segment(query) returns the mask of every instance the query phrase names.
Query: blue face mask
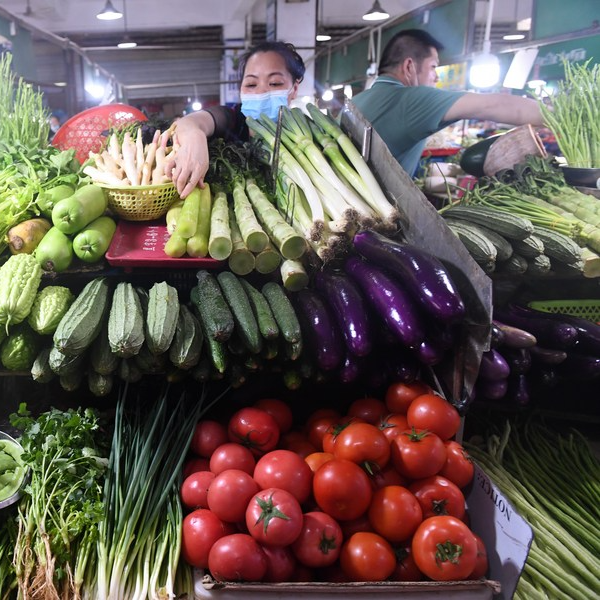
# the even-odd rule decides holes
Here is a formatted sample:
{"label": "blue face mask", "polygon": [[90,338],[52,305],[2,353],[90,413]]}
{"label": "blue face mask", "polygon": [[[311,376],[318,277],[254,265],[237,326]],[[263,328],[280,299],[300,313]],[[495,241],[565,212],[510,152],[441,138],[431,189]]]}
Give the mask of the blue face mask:
{"label": "blue face mask", "polygon": [[288,99],[291,89],[278,91],[268,92],[261,94],[241,94],[241,112],[247,117],[258,119],[262,113],[266,115],[272,120],[277,120],[280,106],[288,106]]}

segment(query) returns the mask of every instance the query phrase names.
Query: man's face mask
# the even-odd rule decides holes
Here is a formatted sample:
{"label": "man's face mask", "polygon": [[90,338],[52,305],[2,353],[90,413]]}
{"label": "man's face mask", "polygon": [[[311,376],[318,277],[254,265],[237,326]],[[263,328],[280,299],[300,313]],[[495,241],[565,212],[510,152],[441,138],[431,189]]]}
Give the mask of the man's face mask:
{"label": "man's face mask", "polygon": [[259,94],[241,94],[241,112],[247,117],[258,119],[261,114],[266,114],[271,120],[277,120],[280,106],[288,106],[288,99],[291,89],[281,90]]}

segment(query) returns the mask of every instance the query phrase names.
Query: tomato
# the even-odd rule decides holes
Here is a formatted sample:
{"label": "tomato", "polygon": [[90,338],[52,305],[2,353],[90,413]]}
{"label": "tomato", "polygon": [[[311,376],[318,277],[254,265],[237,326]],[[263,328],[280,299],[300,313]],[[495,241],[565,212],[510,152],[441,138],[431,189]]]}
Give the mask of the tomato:
{"label": "tomato", "polygon": [[208,487],[216,475],[210,471],[199,471],[191,474],[184,480],[181,486],[180,491],[181,500],[184,507],[190,510],[201,508],[208,508],[207,497]]}
{"label": "tomato", "polygon": [[409,485],[409,489],[415,496],[419,502],[423,511],[423,518],[439,515],[450,515],[463,520],[465,515],[465,499],[463,494],[459,487],[449,480],[440,476],[433,476],[425,479],[418,480]]}
{"label": "tomato", "polygon": [[279,449],[270,452],[264,455],[257,461],[253,476],[261,488],[279,488],[289,492],[301,503],[305,502],[311,494],[313,473],[306,461],[300,456],[289,450]]}
{"label": "tomato", "polygon": [[201,420],[196,424],[193,436],[190,445],[190,451],[199,456],[209,458],[218,446],[228,441],[228,435],[225,426],[218,422],[213,420]]}
{"label": "tomato", "polygon": [[293,554],[301,564],[313,568],[318,568],[331,565],[336,561],[340,553],[343,539],[342,530],[339,523],[332,517],[326,513],[318,511],[311,511],[304,514],[301,532],[297,539],[293,543],[291,547]]}
{"label": "tomato", "polygon": [[377,425],[382,416],[389,412],[383,400],[372,397],[366,397],[364,398],[359,398],[351,403],[348,409],[347,414],[352,417],[356,417],[369,424]]}
{"label": "tomato", "polygon": [[334,457],[341,459],[346,459],[361,465],[369,472],[375,472],[385,467],[390,459],[390,445],[385,435],[374,425],[363,422],[353,422],[343,429],[337,436],[333,450]]}
{"label": "tomato", "polygon": [[377,424],[378,428],[384,433],[389,442],[403,431],[409,428],[407,419],[405,415],[398,413],[389,413],[381,417],[381,418]]}
{"label": "tomato", "polygon": [[278,426],[281,433],[286,433],[291,430],[293,422],[293,414],[289,405],[282,400],[275,398],[261,398],[254,403],[254,407],[265,411],[273,416]]}
{"label": "tomato", "polygon": [[279,439],[280,432],[276,421],[272,415],[265,411],[254,407],[247,407],[239,410],[233,414],[228,423],[228,433],[230,441],[240,443],[248,448],[256,455],[261,455],[270,450],[275,448]]}
{"label": "tomato", "polygon": [[303,458],[317,451],[317,448],[306,439],[300,439],[300,438],[288,442],[284,445],[282,445],[282,449],[286,449],[291,451]]}
{"label": "tomato", "polygon": [[188,476],[194,472],[201,471],[205,471],[209,470],[209,460],[206,458],[197,457],[193,458],[187,458],[183,465],[182,474],[183,480]]}
{"label": "tomato", "polygon": [[374,490],[379,489],[388,485],[395,485],[406,486],[408,480],[400,474],[390,462],[381,470],[373,473],[369,475]]}
{"label": "tomato", "polygon": [[446,458],[446,452],[444,444],[439,436],[424,430],[406,430],[391,441],[391,462],[400,474],[410,479],[420,479],[437,474],[445,464]]}
{"label": "tomato", "polygon": [[425,383],[421,381],[414,381],[409,383],[401,382],[394,383],[388,386],[385,396],[385,403],[389,412],[395,413],[406,414],[411,403],[417,396],[431,392],[431,388]]}
{"label": "tomato", "polygon": [[323,439],[328,430],[337,423],[338,418],[333,416],[323,416],[312,420],[310,424],[306,426],[307,436],[311,444],[320,450],[323,448]]}
{"label": "tomato", "polygon": [[306,456],[304,460],[305,460],[313,472],[313,473],[317,471],[320,466],[326,462],[327,462],[335,457],[332,453],[322,452],[315,452]]}
{"label": "tomato", "polygon": [[460,415],[455,407],[449,402],[437,394],[430,393],[419,396],[413,400],[407,412],[407,420],[410,427],[414,427],[418,429],[425,429],[437,435],[444,441],[453,437],[458,431],[461,421]]}
{"label": "tomato", "polygon": [[460,488],[464,488],[472,481],[474,474],[474,467],[472,461],[467,452],[461,444],[453,440],[445,441],[447,459],[439,474],[453,482]]}
{"label": "tomato", "polygon": [[343,416],[330,426],[322,438],[323,446],[323,451],[333,453],[337,437],[346,427],[355,422],[360,422],[360,419],[348,416]]}
{"label": "tomato", "polygon": [[372,488],[367,474],[356,464],[350,461],[342,459],[333,459],[322,465],[314,475],[313,480],[313,494],[318,507],[338,520],[352,520],[366,512],[372,497]]}
{"label": "tomato", "polygon": [[284,490],[276,488],[267,488],[253,495],[248,504],[245,514],[245,520],[248,531],[259,543],[277,546],[288,546],[299,536],[302,526],[302,510],[298,501],[292,494]]}
{"label": "tomato", "polygon": [[406,487],[391,485],[375,491],[368,511],[369,520],[375,531],[390,542],[402,542],[409,539],[423,520],[422,509],[417,499]]}
{"label": "tomato", "polygon": [[248,448],[240,444],[232,442],[228,442],[217,447],[210,458],[209,465],[211,471],[216,474],[229,469],[236,469],[244,471],[252,476],[256,462],[256,458]]}
{"label": "tomato", "polygon": [[337,421],[342,417],[341,413],[336,409],[329,407],[324,407],[316,410],[312,413],[309,416],[306,420],[306,426],[309,427],[313,421],[322,417],[334,417]]}
{"label": "tomato", "polygon": [[392,573],[389,578],[390,581],[399,581],[412,582],[421,581],[424,576],[418,568],[414,560],[411,549],[410,543],[405,544],[405,545],[394,547],[396,558],[396,565]]}
{"label": "tomato", "polygon": [[424,520],[415,533],[412,540],[412,550],[415,561],[418,567],[426,576],[435,581],[463,580],[470,576],[475,567],[477,558],[477,543],[474,535],[464,522],[454,517],[448,516],[434,516]]}
{"label": "tomato", "polygon": [[340,563],[344,572],[351,581],[382,581],[387,579],[394,570],[396,563],[395,555],[392,546],[378,534],[369,532],[361,532],[353,534],[343,545],[340,556]]}
{"label": "tomato", "polygon": [[289,546],[288,547],[261,545],[262,549],[266,556],[267,560],[267,570],[262,581],[273,583],[286,582],[291,580],[296,570],[297,562]]}
{"label": "tomato", "polygon": [[234,526],[219,519],[212,511],[204,509],[199,509],[190,513],[183,519],[182,528],[182,541],[181,550],[182,556],[187,563],[198,568],[206,568],[208,565],[208,558],[210,550],[215,542],[222,537],[230,534],[234,532]]}
{"label": "tomato", "polygon": [[237,533],[221,537],[211,548],[208,559],[208,568],[215,579],[221,581],[262,581],[267,571],[268,565],[267,558],[262,548],[249,534]]}
{"label": "tomato", "polygon": [[208,489],[207,496],[207,502],[210,509],[221,519],[227,522],[236,523],[244,519],[247,506],[252,496],[259,491],[259,487],[250,474],[240,470],[231,469],[222,472],[215,476]]}
{"label": "tomato", "polygon": [[360,532],[375,532],[369,520],[368,516],[368,512],[365,513],[356,519],[345,521],[340,521],[340,525],[342,529],[343,539],[347,539],[355,533]]}
{"label": "tomato", "polygon": [[477,552],[474,570],[469,574],[468,579],[479,579],[485,576],[489,567],[486,547],[481,537],[474,533],[473,532],[477,545]]}

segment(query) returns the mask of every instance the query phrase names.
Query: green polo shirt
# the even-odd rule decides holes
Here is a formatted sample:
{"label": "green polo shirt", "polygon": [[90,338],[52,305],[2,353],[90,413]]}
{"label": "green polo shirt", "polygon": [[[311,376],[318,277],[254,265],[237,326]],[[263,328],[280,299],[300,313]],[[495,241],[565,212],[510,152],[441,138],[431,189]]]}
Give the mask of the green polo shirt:
{"label": "green polo shirt", "polygon": [[426,86],[407,87],[391,76],[379,76],[370,88],[356,95],[352,101],[362,114],[371,124],[386,144],[395,158],[409,175],[413,176],[418,166],[426,141],[427,137],[455,122],[442,120],[448,110],[465,92],[448,91]]}

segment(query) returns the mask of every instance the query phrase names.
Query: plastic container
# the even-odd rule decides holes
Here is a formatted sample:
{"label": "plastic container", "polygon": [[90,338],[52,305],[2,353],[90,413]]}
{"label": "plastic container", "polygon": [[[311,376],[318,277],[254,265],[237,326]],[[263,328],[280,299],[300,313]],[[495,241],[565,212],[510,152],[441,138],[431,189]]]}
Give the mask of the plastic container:
{"label": "plastic container", "polygon": [[529,302],[529,306],[534,309],[546,312],[564,314],[584,318],[596,323],[600,323],[600,300],[588,299],[578,299],[574,300],[541,300]]}
{"label": "plastic container", "polygon": [[[21,484],[18,490],[10,496],[4,500],[0,500],[0,510],[7,508],[15,504],[20,498],[22,494],[22,490],[23,484],[26,480],[28,476],[28,471],[26,471],[22,478]],[[21,447],[19,443],[16,440],[6,433],[0,431],[0,440],[7,440],[19,447]]]}

